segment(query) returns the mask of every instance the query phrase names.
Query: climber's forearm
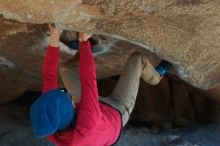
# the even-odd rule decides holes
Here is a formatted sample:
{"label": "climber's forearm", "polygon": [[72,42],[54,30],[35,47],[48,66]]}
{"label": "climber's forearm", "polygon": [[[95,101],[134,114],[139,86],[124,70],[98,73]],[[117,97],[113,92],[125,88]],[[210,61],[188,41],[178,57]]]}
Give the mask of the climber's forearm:
{"label": "climber's forearm", "polygon": [[57,89],[58,86],[57,85],[58,70],[59,56],[60,51],[59,50],[59,46],[60,32],[56,27],[51,24],[49,24],[49,28],[51,33],[50,38],[49,45],[47,50],[45,59],[43,67],[43,93],[50,90],[55,89]]}
{"label": "climber's forearm", "polygon": [[50,90],[55,89],[57,89],[58,86],[57,85],[58,70],[59,56],[59,52],[60,52],[58,47],[56,47],[48,46],[48,48],[47,50],[45,59],[43,67],[43,93]]}

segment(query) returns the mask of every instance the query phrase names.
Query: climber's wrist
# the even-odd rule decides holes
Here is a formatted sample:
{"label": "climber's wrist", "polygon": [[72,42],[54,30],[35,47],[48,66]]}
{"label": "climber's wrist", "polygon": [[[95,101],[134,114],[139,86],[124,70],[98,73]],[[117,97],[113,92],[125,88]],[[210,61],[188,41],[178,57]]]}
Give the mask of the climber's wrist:
{"label": "climber's wrist", "polygon": [[80,43],[83,42],[85,42],[89,40],[87,39],[80,38],[78,39]]}
{"label": "climber's wrist", "polygon": [[50,40],[49,45],[53,47],[59,47],[60,46],[60,42],[58,41]]}
{"label": "climber's wrist", "polygon": [[88,40],[92,35],[93,34],[88,34],[83,32],[79,32],[79,38],[78,39],[80,43],[83,42],[89,41]]}

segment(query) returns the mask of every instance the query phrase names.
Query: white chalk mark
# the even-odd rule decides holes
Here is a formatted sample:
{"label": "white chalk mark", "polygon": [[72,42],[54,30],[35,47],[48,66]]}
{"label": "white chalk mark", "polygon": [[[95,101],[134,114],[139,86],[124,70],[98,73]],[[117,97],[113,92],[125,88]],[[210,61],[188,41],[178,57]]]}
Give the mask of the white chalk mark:
{"label": "white chalk mark", "polygon": [[3,67],[1,66],[6,67],[12,69],[14,69],[16,65],[12,62],[8,60],[4,57],[0,56],[0,67]]}
{"label": "white chalk mark", "polygon": [[76,50],[71,49],[64,44],[60,42],[60,51],[65,53],[68,54],[73,55],[78,51]]}

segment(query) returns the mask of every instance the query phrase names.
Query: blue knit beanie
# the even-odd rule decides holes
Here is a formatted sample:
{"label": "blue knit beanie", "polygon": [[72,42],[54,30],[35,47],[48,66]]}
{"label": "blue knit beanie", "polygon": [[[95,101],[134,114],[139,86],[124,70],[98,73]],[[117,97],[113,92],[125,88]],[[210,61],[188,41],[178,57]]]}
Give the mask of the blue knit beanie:
{"label": "blue knit beanie", "polygon": [[54,90],[52,90],[45,93],[38,98],[32,105],[30,111],[31,121],[33,132],[39,137],[45,137],[51,135],[57,131],[57,130],[61,130],[69,126],[70,123],[73,122],[75,114],[75,110],[70,99],[66,93],[58,89]]}

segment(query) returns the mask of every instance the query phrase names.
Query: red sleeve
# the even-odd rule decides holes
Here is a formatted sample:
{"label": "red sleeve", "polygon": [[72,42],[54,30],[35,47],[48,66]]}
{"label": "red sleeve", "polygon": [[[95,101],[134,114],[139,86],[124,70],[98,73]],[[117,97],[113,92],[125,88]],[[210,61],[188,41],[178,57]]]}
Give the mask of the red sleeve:
{"label": "red sleeve", "polygon": [[101,115],[101,113],[98,98],[98,94],[96,76],[96,69],[94,59],[91,51],[91,47],[89,41],[80,43],[80,66],[79,64],[80,70],[81,90],[81,97],[80,104],[83,108],[85,112],[81,114],[84,115],[85,115],[83,120],[87,120],[87,122],[86,126],[90,127],[90,123],[92,127],[94,123],[95,122],[99,122]]}
{"label": "red sleeve", "polygon": [[43,93],[47,92],[48,91],[53,89],[57,89],[58,88],[57,83],[58,70],[59,56],[59,48],[57,47],[48,46],[45,59],[44,61],[43,70]]}

